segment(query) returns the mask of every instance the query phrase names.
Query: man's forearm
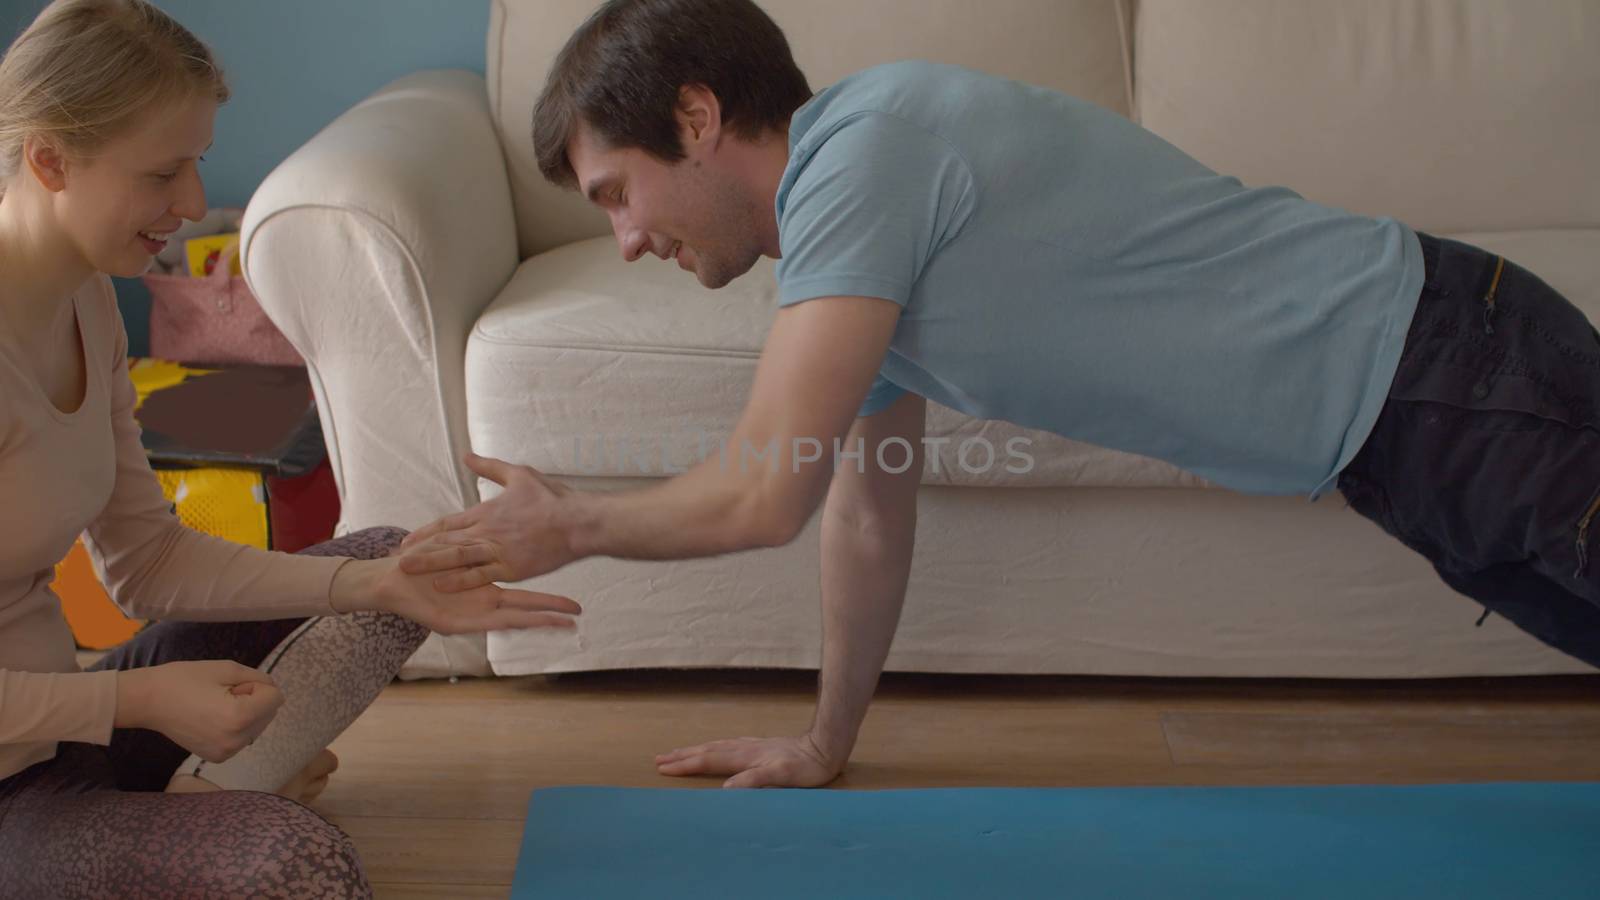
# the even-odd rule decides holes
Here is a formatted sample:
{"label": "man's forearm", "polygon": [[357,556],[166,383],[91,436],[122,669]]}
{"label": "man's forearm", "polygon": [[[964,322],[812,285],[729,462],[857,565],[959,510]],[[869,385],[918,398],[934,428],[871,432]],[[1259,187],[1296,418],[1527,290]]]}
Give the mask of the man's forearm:
{"label": "man's forearm", "polygon": [[570,545],[578,558],[597,556],[644,560],[696,558],[784,544],[791,540],[809,518],[827,484],[827,473],[808,462],[800,471],[756,472],[736,469],[716,459],[707,459],[687,472],[660,485],[641,490],[609,492],[575,492],[567,496],[568,510],[564,517]]}
{"label": "man's forearm", "polygon": [[890,520],[865,528],[843,516],[825,513],[822,528],[822,618],[823,640],[818,705],[810,736],[824,754],[842,766],[852,751],[892,643],[903,605],[914,546],[915,503]]}

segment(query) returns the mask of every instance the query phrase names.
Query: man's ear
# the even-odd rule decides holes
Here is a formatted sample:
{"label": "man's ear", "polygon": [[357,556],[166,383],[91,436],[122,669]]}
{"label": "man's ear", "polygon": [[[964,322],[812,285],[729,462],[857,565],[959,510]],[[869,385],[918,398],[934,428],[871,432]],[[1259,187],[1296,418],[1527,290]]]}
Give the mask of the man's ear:
{"label": "man's ear", "polygon": [[696,145],[714,146],[720,137],[721,123],[720,104],[715,94],[705,85],[694,84],[681,87],[675,111],[680,138],[686,152]]}
{"label": "man's ear", "polygon": [[65,154],[57,144],[46,139],[30,136],[24,140],[23,151],[23,163],[44,188],[52,193],[64,190],[66,186],[67,159]]}

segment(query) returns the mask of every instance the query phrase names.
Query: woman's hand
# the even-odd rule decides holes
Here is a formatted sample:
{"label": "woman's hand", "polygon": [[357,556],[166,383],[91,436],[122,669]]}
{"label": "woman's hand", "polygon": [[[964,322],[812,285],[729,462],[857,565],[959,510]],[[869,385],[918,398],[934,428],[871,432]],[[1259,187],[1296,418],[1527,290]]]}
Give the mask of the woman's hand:
{"label": "woman's hand", "polygon": [[335,577],[331,601],[336,612],[370,610],[385,611],[410,619],[440,634],[474,633],[495,630],[539,628],[573,628],[576,623],[572,617],[582,612],[581,606],[568,598],[538,592],[510,589],[491,584],[451,593],[439,590],[432,575],[409,575],[402,571],[398,555],[374,560],[352,560],[341,567]]}
{"label": "woman's hand", "polygon": [[268,674],[230,661],[186,661],[118,672],[116,728],[143,728],[157,731],[202,759],[216,764],[225,761],[253,742],[270,723],[285,699]]}

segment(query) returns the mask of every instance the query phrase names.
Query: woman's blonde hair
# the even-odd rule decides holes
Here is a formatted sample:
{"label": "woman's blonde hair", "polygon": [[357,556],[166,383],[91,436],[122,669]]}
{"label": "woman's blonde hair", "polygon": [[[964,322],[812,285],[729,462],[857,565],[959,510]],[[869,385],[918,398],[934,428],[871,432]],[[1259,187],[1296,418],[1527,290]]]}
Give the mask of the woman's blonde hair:
{"label": "woman's blonde hair", "polygon": [[178,22],[143,0],[54,0],[13,43],[0,62],[0,188],[20,167],[23,143],[30,136],[46,138],[67,154],[85,159],[95,153],[141,113],[158,104],[179,102],[197,94],[213,96],[220,105],[229,98],[229,88],[209,48]]}

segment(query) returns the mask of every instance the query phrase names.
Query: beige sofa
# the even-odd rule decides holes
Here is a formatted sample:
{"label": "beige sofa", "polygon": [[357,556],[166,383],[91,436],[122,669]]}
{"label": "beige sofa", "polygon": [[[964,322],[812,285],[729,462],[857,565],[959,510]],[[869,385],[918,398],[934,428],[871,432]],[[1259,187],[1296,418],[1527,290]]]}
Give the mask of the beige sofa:
{"label": "beige sofa", "polygon": [[[495,0],[485,79],[466,72],[424,72],[399,80],[348,111],[277,168],[249,204],[243,255],[251,286],[309,364],[343,502],[342,529],[424,523],[477,502],[481,488],[458,461],[468,447],[597,488],[637,486],[693,460],[698,439],[727,433],[740,409],[775,305],[771,260],[723,290],[709,293],[666,261],[625,264],[602,215],[538,179],[530,144],[530,109],[552,57],[596,0]],[[1317,200],[1477,242],[1530,266],[1600,320],[1600,116],[1600,5],[1590,0],[1160,0],[871,0],[764,0],[816,89],[857,68],[909,56],[958,63],[1073,93],[1137,119],[1212,167],[1252,183],[1283,183]],[[928,434],[951,439],[930,463],[921,497],[916,564],[890,670],[1210,676],[1410,677],[1586,671],[1494,617],[1474,628],[1480,608],[1441,586],[1427,565],[1345,508],[1342,499],[1258,498],[1222,491],[1163,464],[931,408]],[[406,677],[674,666],[816,667],[818,656],[816,521],[796,542],[779,549],[664,564],[591,559],[534,582],[587,605],[579,634],[494,634],[431,640],[406,667]],[[1030,438],[1031,472],[961,463],[960,448],[976,440],[1002,448],[1014,437]]]}

